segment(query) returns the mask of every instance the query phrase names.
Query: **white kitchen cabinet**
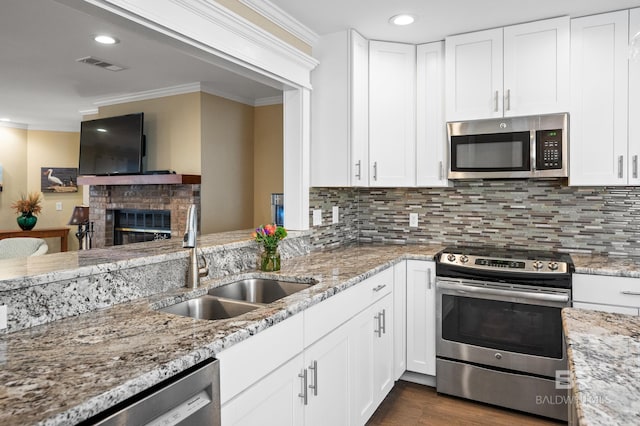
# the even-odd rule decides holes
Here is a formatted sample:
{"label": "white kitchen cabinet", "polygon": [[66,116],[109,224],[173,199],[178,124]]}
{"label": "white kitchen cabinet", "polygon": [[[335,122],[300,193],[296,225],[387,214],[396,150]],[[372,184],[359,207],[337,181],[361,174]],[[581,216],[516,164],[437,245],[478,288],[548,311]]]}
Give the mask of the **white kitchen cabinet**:
{"label": "white kitchen cabinet", "polygon": [[394,288],[393,292],[394,306],[394,361],[394,377],[397,381],[406,370],[406,322],[407,318],[406,313],[407,300],[406,291],[406,260],[394,265]]}
{"label": "white kitchen cabinet", "polygon": [[[631,84],[628,78],[629,30],[629,12],[627,10],[579,18],[571,20],[571,98],[570,121],[570,185],[628,185],[638,178],[629,178],[630,163],[636,162],[640,152],[634,144],[631,151],[627,132],[630,108],[628,91]],[[633,86],[636,92],[632,97],[637,97],[637,76],[633,76]],[[637,109],[637,99],[634,99],[633,108]]]}
{"label": "white kitchen cabinet", "polygon": [[350,370],[352,387],[350,404],[352,409],[351,424],[356,425],[364,425],[374,412],[393,386],[395,380],[393,372],[393,297],[389,294],[352,320],[352,341],[350,365]]}
{"label": "white kitchen cabinet", "polygon": [[628,183],[634,185],[640,185],[640,173],[639,169],[640,153],[640,118],[640,8],[630,10],[630,43],[637,49],[634,57],[629,60],[629,86],[628,91],[629,95],[628,106],[629,104],[628,125],[628,157],[630,172],[628,175]]}
{"label": "white kitchen cabinet", "polygon": [[572,291],[573,307],[634,315],[638,315],[640,308],[640,279],[636,278],[596,275],[578,274],[574,274],[572,278]]}
{"label": "white kitchen cabinet", "polygon": [[303,356],[300,354],[222,406],[221,413],[222,424],[228,426],[250,426],[262,424],[269,424],[287,426],[298,426],[303,424],[304,415],[303,406],[303,397],[301,397],[303,382],[302,373],[304,369]]}
{"label": "white kitchen cabinet", "polygon": [[447,142],[444,117],[444,42],[435,42],[417,46],[417,99],[416,120],[417,124],[416,143],[416,186],[435,187],[448,186],[445,169],[447,168]]}
{"label": "white kitchen cabinet", "polygon": [[416,166],[415,162],[416,144],[416,117],[415,113],[416,91],[416,49],[415,45],[377,41],[369,41],[369,186],[377,187],[392,186],[415,186]]}
{"label": "white kitchen cabinet", "polygon": [[307,404],[304,411],[305,426],[317,425],[322,426],[330,424],[337,425],[349,425],[350,413],[349,399],[350,393],[350,375],[349,366],[352,334],[350,324],[345,324],[332,332],[305,350],[304,358],[307,369]]}
{"label": "white kitchen cabinet", "polygon": [[407,267],[407,370],[428,375],[435,375],[436,355],[436,326],[435,263],[431,261],[425,261],[407,260]]}
{"label": "white kitchen cabinet", "polygon": [[368,41],[354,30],[348,30],[322,36],[314,47],[314,56],[321,62],[311,74],[314,89],[311,98],[312,105],[311,126],[311,186],[322,187],[351,186],[368,186],[368,60],[369,50]]}
{"label": "white kitchen cabinet", "polygon": [[561,17],[500,28],[446,37],[446,121],[452,121],[565,112],[569,107],[570,37],[568,17]]}

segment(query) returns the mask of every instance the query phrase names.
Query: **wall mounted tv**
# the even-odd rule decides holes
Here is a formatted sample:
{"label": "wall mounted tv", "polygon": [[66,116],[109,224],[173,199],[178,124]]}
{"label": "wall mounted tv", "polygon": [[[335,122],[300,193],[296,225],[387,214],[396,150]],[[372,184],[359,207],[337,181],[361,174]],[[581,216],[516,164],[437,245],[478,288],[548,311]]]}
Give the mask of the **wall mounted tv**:
{"label": "wall mounted tv", "polygon": [[79,168],[79,175],[105,175],[128,174],[142,174],[142,158],[144,154],[144,135],[143,131],[144,113],[132,114],[86,121],[81,122]]}

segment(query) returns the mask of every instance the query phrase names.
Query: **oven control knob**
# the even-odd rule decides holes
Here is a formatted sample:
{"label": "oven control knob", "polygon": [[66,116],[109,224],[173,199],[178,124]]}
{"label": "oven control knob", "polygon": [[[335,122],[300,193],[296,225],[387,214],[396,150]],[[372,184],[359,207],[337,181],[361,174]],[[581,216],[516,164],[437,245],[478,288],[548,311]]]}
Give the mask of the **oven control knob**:
{"label": "oven control knob", "polygon": [[557,270],[558,268],[558,263],[556,262],[550,262],[549,261],[548,268],[552,270]]}
{"label": "oven control knob", "polygon": [[495,358],[499,360],[502,359],[502,354],[500,353],[496,353],[495,356]]}
{"label": "oven control knob", "polygon": [[456,260],[456,256],[454,254],[450,254],[447,256],[447,260],[451,262],[454,262]]}
{"label": "oven control knob", "polygon": [[466,255],[462,255],[460,258],[460,262],[462,263],[466,263],[470,260],[469,259]]}
{"label": "oven control knob", "polygon": [[533,265],[534,269],[538,270],[542,269],[544,265],[542,261],[534,261],[532,265]]}

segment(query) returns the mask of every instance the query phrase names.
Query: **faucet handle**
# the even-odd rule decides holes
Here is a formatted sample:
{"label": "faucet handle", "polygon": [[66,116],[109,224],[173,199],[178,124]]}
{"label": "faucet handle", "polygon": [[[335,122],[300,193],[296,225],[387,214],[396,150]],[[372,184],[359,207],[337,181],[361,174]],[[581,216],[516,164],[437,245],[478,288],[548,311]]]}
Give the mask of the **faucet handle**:
{"label": "faucet handle", "polygon": [[201,277],[207,276],[209,272],[209,267],[206,259],[204,255],[201,254],[200,256],[204,264],[204,266],[198,268],[198,275]]}

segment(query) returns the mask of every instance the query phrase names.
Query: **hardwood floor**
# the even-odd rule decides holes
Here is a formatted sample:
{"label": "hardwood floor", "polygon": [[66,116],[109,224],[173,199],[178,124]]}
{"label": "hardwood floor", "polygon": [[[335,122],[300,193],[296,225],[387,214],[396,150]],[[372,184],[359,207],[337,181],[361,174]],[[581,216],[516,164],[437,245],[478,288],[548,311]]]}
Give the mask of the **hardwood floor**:
{"label": "hardwood floor", "polygon": [[371,426],[399,426],[422,425],[480,425],[503,426],[534,426],[558,425],[563,423],[548,419],[531,416],[518,412],[500,408],[459,398],[437,394],[435,388],[425,386],[403,381],[398,381],[393,389],[366,425]]}

